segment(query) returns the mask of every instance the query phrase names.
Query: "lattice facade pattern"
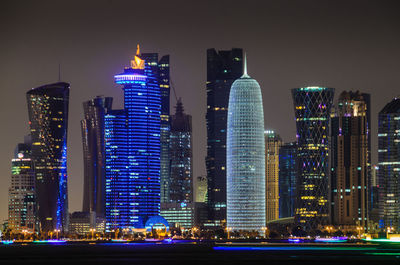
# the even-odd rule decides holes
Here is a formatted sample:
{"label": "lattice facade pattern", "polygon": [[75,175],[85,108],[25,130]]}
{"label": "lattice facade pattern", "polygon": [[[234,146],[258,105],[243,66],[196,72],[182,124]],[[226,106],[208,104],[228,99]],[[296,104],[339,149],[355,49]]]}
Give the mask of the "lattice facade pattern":
{"label": "lattice facade pattern", "polygon": [[328,183],[329,179],[328,157],[329,145],[329,126],[330,114],[334,93],[334,88],[314,87],[292,89],[292,94],[294,105],[297,133],[298,150],[297,155],[298,177],[297,200],[297,206],[295,212],[295,217],[298,224],[306,230],[316,229],[319,224],[323,225],[329,222],[329,207],[328,203],[329,195],[329,187]]}
{"label": "lattice facade pattern", "polygon": [[227,130],[227,228],[233,231],[257,231],[261,232],[265,226],[265,151],[264,126],[264,119],[262,97],[260,87],[256,80],[244,75],[233,83],[230,93]]}

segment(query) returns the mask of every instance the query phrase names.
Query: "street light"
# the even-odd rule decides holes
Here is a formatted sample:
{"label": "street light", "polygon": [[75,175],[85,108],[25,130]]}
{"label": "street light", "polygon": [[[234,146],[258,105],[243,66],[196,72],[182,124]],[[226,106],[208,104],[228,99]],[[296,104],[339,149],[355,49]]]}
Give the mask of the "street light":
{"label": "street light", "polygon": [[333,226],[326,226],[325,229],[328,233],[329,237],[330,236],[333,230]]}
{"label": "street light", "polygon": [[59,234],[60,230],[59,229],[55,229],[54,231],[56,234],[56,238],[58,241],[59,237]]}
{"label": "street light", "polygon": [[358,238],[361,238],[361,233],[362,227],[358,226],[357,225],[358,234]]}
{"label": "street light", "polygon": [[119,232],[119,228],[118,227],[115,231],[115,239],[117,240]]}
{"label": "street light", "polygon": [[226,228],[227,232],[227,239],[230,239],[230,231],[233,229],[230,227],[228,227]]}
{"label": "street light", "polygon": [[386,238],[389,238],[389,233],[392,232],[393,228],[394,227],[387,227],[386,229],[387,233],[386,234]]}
{"label": "street light", "polygon": [[264,236],[265,239],[266,237],[266,236],[268,228],[266,227],[262,227],[263,232]]}
{"label": "street light", "polygon": [[197,227],[193,227],[192,230],[192,235],[193,239],[195,237],[195,233],[199,230],[198,229]]}
{"label": "street light", "polygon": [[25,240],[26,234],[28,231],[26,230],[22,230],[23,235],[24,233],[23,240]]}
{"label": "street light", "polygon": [[97,230],[93,228],[88,229],[90,230],[92,236],[92,240],[94,240],[94,232]]}

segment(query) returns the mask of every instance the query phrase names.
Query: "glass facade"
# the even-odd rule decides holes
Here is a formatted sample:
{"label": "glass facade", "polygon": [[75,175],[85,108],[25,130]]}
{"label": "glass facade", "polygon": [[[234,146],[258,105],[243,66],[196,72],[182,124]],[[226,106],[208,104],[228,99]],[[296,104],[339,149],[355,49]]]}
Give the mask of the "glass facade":
{"label": "glass facade", "polygon": [[105,116],[105,148],[106,170],[106,226],[108,230],[124,226],[124,227],[136,224],[132,219],[133,213],[129,211],[133,209],[132,204],[134,203],[133,196],[127,196],[130,192],[130,188],[128,185],[133,182],[129,177],[127,171],[127,166],[128,161],[127,156],[127,141],[126,118],[126,114],[124,110],[111,110]]}
{"label": "glass facade", "polygon": [[67,182],[67,142],[68,120],[69,90],[69,83],[59,82],[32,89],[27,92],[27,97],[30,128],[32,139],[32,157],[35,167],[35,181],[38,210],[38,216],[41,228],[44,232],[57,230],[68,231],[68,205]]}
{"label": "glass facade", "polygon": [[279,152],[279,218],[283,218],[290,217],[294,216],[294,212],[296,199],[296,193],[297,171],[296,163],[297,151],[297,142],[290,142],[282,145]]}
{"label": "glass facade", "polygon": [[226,154],[227,120],[229,97],[230,90],[233,82],[241,76],[243,72],[243,53],[242,49],[233,48],[235,49],[224,51],[217,51],[214,49],[207,49],[207,111],[206,115],[207,131],[207,149],[206,164],[208,187],[207,197],[208,211],[208,221],[206,225],[211,226],[221,226],[225,224],[226,220]]}
{"label": "glass facade", "polygon": [[378,164],[379,168],[378,173],[379,195],[379,213],[380,225],[385,228],[392,227],[395,231],[399,231],[400,219],[400,186],[399,182],[400,174],[400,98],[395,98],[389,103],[379,112],[378,121]]}
{"label": "glass facade", "polygon": [[245,73],[241,78],[236,80],[233,84],[230,92],[227,131],[227,229],[234,231],[259,231],[261,234],[266,224],[265,211],[265,150],[264,127],[264,116],[261,90],[257,81],[251,78]]}
{"label": "glass facade", "polygon": [[175,227],[192,228],[195,224],[195,204],[193,203],[165,203],[162,208],[161,211],[161,216],[165,218],[168,222],[171,227]]}
{"label": "glass facade", "polygon": [[34,166],[31,157],[31,144],[29,140],[22,144],[18,144],[15,150],[15,155],[12,161],[12,166],[11,185],[9,189],[8,218],[8,226],[12,233],[23,233],[23,231],[30,232],[28,233],[38,232],[38,228],[36,214],[36,206],[35,183]]}
{"label": "glass facade", "polygon": [[171,159],[169,193],[169,202],[174,202],[179,203],[184,202],[188,203],[193,201],[193,184],[192,161],[192,120],[191,116],[184,113],[183,105],[180,98],[177,103],[175,115],[172,116],[171,121],[170,149],[171,151],[170,155]]}
{"label": "glass facade", "polygon": [[112,111],[105,117],[106,163],[106,230],[121,228],[143,228],[146,221],[149,217],[159,215],[160,209],[160,129],[161,99],[157,76],[149,72],[148,68],[145,68],[145,61],[141,58],[139,48],[136,56],[131,62],[131,66],[125,68],[124,72],[115,76],[115,83],[123,85],[124,95],[124,110]]}
{"label": "glass facade", "polygon": [[91,229],[95,229],[95,233],[104,233],[105,229],[105,219],[103,218],[94,216],[87,212],[74,212],[70,214],[69,231],[69,233],[73,235],[87,236],[91,236],[92,232]]}
{"label": "glass facade", "polygon": [[362,94],[358,92],[345,91],[340,94],[336,111],[332,116],[331,121],[331,205],[331,219],[333,224],[340,225],[358,225],[366,228],[368,215],[368,174],[369,170],[368,157],[368,131],[367,102],[364,98],[370,99],[368,94]]}
{"label": "glass facade", "polygon": [[[184,113],[183,105],[181,99],[178,99],[175,113],[171,118],[170,149],[170,174],[168,196],[169,203],[161,202],[161,215],[171,224],[169,225],[177,224],[184,227],[190,227],[194,225],[194,204],[192,203],[194,198],[193,190],[192,155],[192,117]],[[182,207],[177,206],[182,205]]]}
{"label": "glass facade", "polygon": [[170,151],[169,147],[170,135],[170,59],[169,55],[165,55],[158,61],[158,53],[142,53],[141,57],[145,62],[145,75],[152,77],[152,82],[158,82],[154,85],[158,85],[160,89],[161,101],[160,141],[161,145],[160,154],[160,176],[161,198],[161,202],[168,202],[170,171],[170,156],[169,158]]}
{"label": "glass facade", "polygon": [[104,120],[105,115],[112,105],[112,98],[108,97],[101,97],[99,96],[83,103],[84,114],[84,118],[81,122],[84,166],[84,179],[83,202],[83,212],[96,212],[97,216],[105,217],[105,144],[104,133],[105,129]]}
{"label": "glass facade", "polygon": [[334,88],[314,87],[305,87],[292,89],[297,132],[297,162],[298,172],[297,195],[297,203],[295,217],[298,224],[306,230],[316,229],[319,225],[323,225],[329,223],[329,169],[328,165],[329,161],[329,136],[330,114],[334,93]]}

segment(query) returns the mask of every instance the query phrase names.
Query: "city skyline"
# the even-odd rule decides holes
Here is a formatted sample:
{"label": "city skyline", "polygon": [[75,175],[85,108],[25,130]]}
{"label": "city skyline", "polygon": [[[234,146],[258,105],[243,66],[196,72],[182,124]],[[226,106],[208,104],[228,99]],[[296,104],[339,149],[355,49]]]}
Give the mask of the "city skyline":
{"label": "city skyline", "polygon": [[[100,2],[93,17],[94,23],[81,29],[58,20],[53,27],[46,18],[39,23],[30,14],[41,15],[42,2],[34,6],[30,3],[17,11],[10,2],[3,10],[0,27],[5,40],[0,44],[3,61],[0,65],[2,91],[10,98],[0,108],[1,121],[8,125],[3,129],[0,171],[0,182],[3,188],[0,201],[7,202],[7,192],[10,182],[10,161],[15,146],[23,136],[29,133],[27,110],[23,95],[29,88],[58,81],[58,65],[61,64],[61,80],[71,83],[68,156],[70,211],[80,210],[82,203],[83,170],[81,138],[79,121],[83,118],[81,103],[100,94],[112,97],[121,105],[122,93],[113,82],[113,76],[134,52],[137,43],[143,44],[144,52],[158,51],[162,54],[171,54],[171,73],[177,93],[182,97],[189,114],[193,115],[194,163],[194,177],[205,175],[205,111],[206,49],[212,47],[223,50],[235,47],[245,49],[252,63],[250,68],[253,77],[259,81],[264,93],[268,91],[270,96],[264,99],[266,125],[280,134],[286,143],[295,139],[295,126],[290,94],[290,88],[306,85],[321,85],[337,88],[337,94],[344,90],[358,90],[372,94],[372,119],[373,165],[377,163],[377,112],[397,94],[396,90],[399,52],[395,50],[399,43],[399,37],[397,33],[398,19],[390,5],[363,5],[358,12],[359,6],[348,4],[349,11],[341,11],[336,8],[329,10],[329,4],[314,7],[310,4],[300,8],[307,14],[316,16],[308,21],[296,14],[296,3],[283,9],[271,4],[255,4],[265,15],[266,28],[257,25],[260,21],[238,22],[229,27],[216,15],[228,2],[218,3],[211,12],[211,19],[199,33],[186,33],[195,38],[186,41],[178,36],[191,26],[200,29],[200,22],[185,15],[181,19],[190,21],[186,27],[179,19],[172,19],[171,23],[178,26],[165,40],[159,41],[141,28],[124,36],[110,21],[114,18],[121,26],[126,18],[115,9],[104,28],[101,19],[109,6],[108,2]],[[91,5],[84,3],[74,15],[80,22]],[[63,13],[78,9],[77,5],[72,4],[62,4]],[[5,203],[0,206],[0,220],[6,219],[7,207]],[[242,38],[234,35],[248,27],[253,27],[252,31],[245,33]],[[155,27],[156,23],[148,25],[142,24],[149,32]],[[253,7],[244,9],[244,13],[248,16]],[[52,9],[62,9],[56,5],[47,3]],[[234,13],[238,13],[238,8],[228,6]],[[50,32],[55,37],[44,39]],[[197,4],[200,10],[204,9],[203,4]],[[228,34],[220,34],[225,28]],[[276,31],[280,24],[282,31]],[[60,46],[66,40],[68,45]],[[311,42],[309,37],[316,37]]]}

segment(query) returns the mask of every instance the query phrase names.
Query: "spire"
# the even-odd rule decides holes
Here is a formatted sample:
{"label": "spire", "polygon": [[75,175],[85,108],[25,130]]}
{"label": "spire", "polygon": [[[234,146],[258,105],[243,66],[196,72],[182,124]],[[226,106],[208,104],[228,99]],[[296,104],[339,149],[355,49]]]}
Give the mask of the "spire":
{"label": "spire", "polygon": [[140,46],[141,45],[137,44],[137,50],[136,55],[139,56],[140,54]]}
{"label": "spire", "polygon": [[247,56],[245,51],[244,56],[243,64],[244,62],[243,69],[244,69],[243,73],[242,78],[249,78],[249,75],[247,73]]}
{"label": "spire", "polygon": [[182,100],[180,97],[177,102],[177,104],[175,108],[176,108],[176,114],[174,115],[176,115],[179,116],[177,115],[182,116],[184,112],[184,110]]}
{"label": "spire", "polygon": [[140,58],[140,47],[138,43],[137,45],[137,50],[136,55],[135,55],[133,60],[131,60],[131,68],[134,69],[144,69],[145,67],[145,61]]}

